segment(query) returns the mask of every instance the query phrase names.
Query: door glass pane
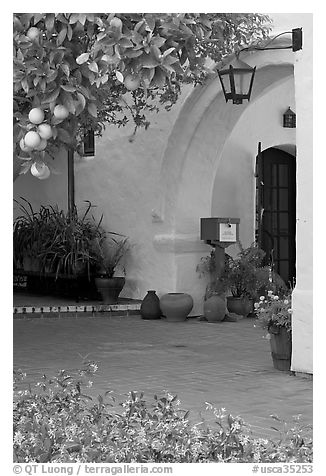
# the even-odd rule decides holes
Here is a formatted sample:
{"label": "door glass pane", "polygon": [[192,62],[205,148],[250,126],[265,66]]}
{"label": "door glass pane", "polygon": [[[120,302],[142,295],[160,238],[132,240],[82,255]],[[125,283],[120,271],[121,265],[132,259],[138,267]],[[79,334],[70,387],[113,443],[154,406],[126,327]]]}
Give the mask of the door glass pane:
{"label": "door glass pane", "polygon": [[272,188],[274,189],[271,189],[271,208],[273,211],[277,211],[278,209],[278,190],[276,188]]}
{"label": "door glass pane", "polygon": [[273,235],[277,235],[278,233],[278,214],[279,213],[275,212],[271,214],[272,229],[272,233]]}
{"label": "door glass pane", "polygon": [[280,277],[281,276],[285,282],[286,284],[289,280],[289,265],[288,261],[279,261],[278,265]]}
{"label": "door glass pane", "polygon": [[288,165],[284,164],[279,164],[278,172],[279,178],[279,186],[288,186]]}
{"label": "door glass pane", "polygon": [[288,237],[279,236],[279,258],[282,259],[288,259],[289,257],[289,256]]}
{"label": "door glass pane", "polygon": [[277,186],[278,184],[278,164],[274,163],[271,167],[271,179],[272,186]]}
{"label": "door glass pane", "polygon": [[289,229],[289,214],[286,212],[281,212],[283,213],[279,213],[279,231],[281,234],[284,233],[288,233]]}
{"label": "door glass pane", "polygon": [[284,189],[279,189],[279,195],[278,193],[279,199],[279,210],[282,211],[287,211],[288,209],[288,189],[286,188],[282,188]]}

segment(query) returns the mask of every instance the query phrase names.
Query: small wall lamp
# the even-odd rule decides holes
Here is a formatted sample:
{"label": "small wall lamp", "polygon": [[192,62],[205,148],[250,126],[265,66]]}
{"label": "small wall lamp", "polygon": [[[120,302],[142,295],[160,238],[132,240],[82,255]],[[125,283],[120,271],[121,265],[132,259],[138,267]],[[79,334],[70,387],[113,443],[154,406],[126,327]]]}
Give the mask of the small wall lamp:
{"label": "small wall lamp", "polygon": [[[226,102],[232,100],[233,104],[242,104],[243,100],[245,99],[249,101],[251,94],[256,68],[250,66],[239,59],[239,55],[243,51],[283,49],[287,49],[292,48],[293,53],[294,52],[302,49],[302,28],[296,28],[289,32],[285,32],[277,35],[268,41],[268,43],[263,46],[252,46],[243,49],[238,52],[235,59],[229,65],[227,69],[218,70],[218,73],[222,88]],[[291,46],[268,46],[277,38],[288,33],[292,34]]]}
{"label": "small wall lamp", "polygon": [[296,128],[296,115],[288,106],[288,108],[283,115],[283,127],[288,128]]}

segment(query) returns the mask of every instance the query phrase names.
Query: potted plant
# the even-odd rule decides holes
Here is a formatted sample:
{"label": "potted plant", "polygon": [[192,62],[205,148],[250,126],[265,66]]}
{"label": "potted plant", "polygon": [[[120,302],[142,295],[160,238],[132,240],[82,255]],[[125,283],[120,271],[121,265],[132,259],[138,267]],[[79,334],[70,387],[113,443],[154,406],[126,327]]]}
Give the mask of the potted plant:
{"label": "potted plant", "polygon": [[261,296],[259,300],[254,306],[258,322],[268,332],[267,337],[270,341],[274,369],[275,368],[283,371],[290,370],[291,366],[292,342],[292,297],[291,292],[282,296],[275,294],[271,289],[266,296]]}
{"label": "potted plant", "polygon": [[[60,209],[56,206],[41,206],[38,212],[34,211],[30,203],[23,198],[23,202],[18,202],[22,214],[15,219],[13,236],[14,246],[14,264],[15,272],[27,273],[29,288],[38,288],[51,293],[52,291],[58,294],[67,294],[70,288],[76,293],[78,287],[78,295],[82,294],[91,288],[92,269],[94,265],[96,256],[94,249],[94,240],[101,238],[104,232],[101,226],[101,218],[98,223],[89,214],[92,205],[89,201],[86,210],[81,216],[76,208],[69,212]],[[84,286],[86,280],[88,284]]]}
{"label": "potted plant", "polygon": [[[117,303],[119,295],[125,284],[125,276],[115,276],[116,271],[118,266],[121,265],[123,259],[130,246],[128,237],[117,238],[117,236],[122,237],[119,234],[110,232],[102,235],[103,236],[94,240],[96,257],[95,264],[95,283],[99,293],[101,294],[103,302],[106,304],[113,304]],[[121,267],[123,274],[125,274],[125,267]]]}
{"label": "potted plant", "polygon": [[201,274],[208,274],[211,278],[206,290],[205,300],[213,295],[223,296],[229,293],[230,295],[226,297],[228,311],[240,315],[246,316],[253,311],[253,303],[262,292],[272,289],[278,289],[285,288],[284,283],[277,273],[273,272],[270,266],[263,266],[263,260],[266,253],[255,243],[251,244],[248,248],[244,248],[239,242],[240,251],[235,258],[226,253],[224,267],[221,274],[217,276],[215,265],[215,250],[213,250],[209,256],[203,258],[197,269]]}
{"label": "potted plant", "polygon": [[23,198],[21,199],[26,203],[26,207],[24,204],[14,200],[19,206],[21,213],[14,221],[13,232],[13,256],[14,270],[24,270],[30,272],[40,271],[41,267],[39,256],[39,252],[42,241],[42,228],[44,228],[44,214],[42,209],[39,213],[34,212],[33,208],[29,202]]}
{"label": "potted plant", "polygon": [[220,278],[220,282],[224,289],[230,292],[232,295],[227,297],[227,306],[229,311],[238,314],[246,316],[253,310],[253,301],[256,295],[257,291],[261,284],[258,280],[257,268],[261,267],[265,253],[254,244],[245,249],[240,243],[240,253],[234,258],[229,255],[225,254],[225,267]]}

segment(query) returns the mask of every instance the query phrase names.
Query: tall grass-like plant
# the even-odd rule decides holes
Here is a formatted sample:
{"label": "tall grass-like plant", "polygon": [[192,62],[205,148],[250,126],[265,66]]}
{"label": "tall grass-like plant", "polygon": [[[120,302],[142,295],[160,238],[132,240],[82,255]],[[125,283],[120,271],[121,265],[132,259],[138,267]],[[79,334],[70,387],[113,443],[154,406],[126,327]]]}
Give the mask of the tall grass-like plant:
{"label": "tall grass-like plant", "polygon": [[81,273],[89,274],[97,256],[94,250],[94,239],[102,239],[105,233],[101,226],[102,217],[97,224],[93,217],[89,216],[92,205],[88,201],[86,211],[80,216],[76,207],[70,213],[60,209],[56,206],[41,206],[39,211],[35,212],[27,200],[22,198],[23,202],[17,202],[22,213],[14,222],[14,230],[13,234],[14,244],[14,263],[16,267],[23,267],[25,258],[32,260],[38,260],[40,265],[40,273],[49,271],[57,275],[62,274],[75,275]]}
{"label": "tall grass-like plant", "polygon": [[82,369],[70,372],[61,369],[54,378],[45,377],[33,387],[23,388],[22,372],[15,372],[13,433],[14,437],[14,461],[20,463],[73,463],[77,462],[108,463],[206,463],[210,462],[235,463],[271,462],[302,463],[312,462],[312,436],[310,428],[300,425],[299,421],[289,424],[274,417],[276,424],[275,439],[253,438],[249,428],[240,417],[233,417],[223,409],[219,410],[208,402],[207,409],[215,415],[215,424],[192,424],[188,418],[189,412],[181,409],[177,397],[167,392],[161,396],[156,395],[149,401],[145,399],[143,393],[131,391],[125,401],[117,402],[110,391],[94,399],[86,394],[86,388],[91,385],[90,377],[97,369],[97,362],[85,362]]}
{"label": "tall grass-like plant", "polygon": [[112,278],[117,268],[121,263],[126,254],[130,248],[129,238],[116,233],[104,233],[101,237],[94,240],[95,261],[95,267],[96,275],[100,277]]}

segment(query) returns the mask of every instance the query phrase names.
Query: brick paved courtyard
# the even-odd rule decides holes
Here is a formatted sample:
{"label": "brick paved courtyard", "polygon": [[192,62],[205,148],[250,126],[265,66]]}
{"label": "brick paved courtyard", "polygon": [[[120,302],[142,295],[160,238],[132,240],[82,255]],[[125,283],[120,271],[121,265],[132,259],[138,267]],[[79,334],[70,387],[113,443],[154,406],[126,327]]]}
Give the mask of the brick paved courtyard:
{"label": "brick paved courtyard", "polygon": [[191,410],[190,415],[193,421],[210,420],[210,416],[205,410],[205,400],[219,408],[223,407],[234,415],[240,415],[251,425],[255,433],[265,437],[276,432],[270,429],[275,423],[268,415],[275,414],[289,421],[293,415],[302,414],[302,423],[312,424],[312,380],[275,370],[272,365],[268,341],[262,338],[262,329],[254,327],[254,319],[243,319],[236,322],[210,323],[193,318],[183,323],[169,323],[164,320],[147,321],[135,316],[95,317],[33,318],[14,319],[14,367],[23,369],[28,375],[28,379],[33,381],[42,374],[53,375],[57,369],[71,369],[80,366],[81,357],[88,354],[88,358],[99,362],[99,370],[94,377],[94,385],[90,391],[94,396],[110,389],[121,396],[131,390],[143,391],[148,398],[165,390],[178,395],[183,408]]}

